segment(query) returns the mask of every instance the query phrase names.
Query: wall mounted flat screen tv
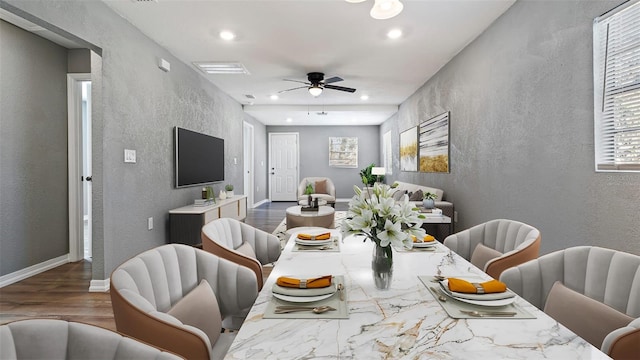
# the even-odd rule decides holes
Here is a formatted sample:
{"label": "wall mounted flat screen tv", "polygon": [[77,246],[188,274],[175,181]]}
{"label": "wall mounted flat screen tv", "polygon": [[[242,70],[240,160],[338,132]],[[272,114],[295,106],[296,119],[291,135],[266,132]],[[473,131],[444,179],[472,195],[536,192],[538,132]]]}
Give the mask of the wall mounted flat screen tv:
{"label": "wall mounted flat screen tv", "polygon": [[219,138],[200,133],[175,126],[175,164],[176,188],[200,185],[210,183],[224,181],[224,139]]}

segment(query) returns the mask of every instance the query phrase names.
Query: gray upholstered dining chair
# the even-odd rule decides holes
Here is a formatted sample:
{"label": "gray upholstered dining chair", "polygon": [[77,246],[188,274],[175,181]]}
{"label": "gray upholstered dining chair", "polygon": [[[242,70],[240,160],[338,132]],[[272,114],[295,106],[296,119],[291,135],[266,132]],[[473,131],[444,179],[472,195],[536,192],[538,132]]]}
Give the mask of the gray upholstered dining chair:
{"label": "gray upholstered dining chair", "polygon": [[[220,218],[204,225],[201,233],[203,249],[215,255],[246,267],[255,273],[259,291],[264,285],[263,265],[275,262],[279,258],[281,251],[281,242],[276,236],[234,219],[228,218]],[[230,329],[239,329],[250,309],[250,306],[224,319],[223,326]]]}
{"label": "gray upholstered dining chair", "polygon": [[202,245],[204,250],[226,259],[247,267],[254,271],[258,280],[258,285],[259,291],[262,287],[264,282],[262,266],[277,261],[282,251],[280,240],[274,235],[232,218],[221,218],[205,224],[202,228]]}
{"label": "gray upholstered dining chair", "polygon": [[506,269],[538,257],[541,239],[540,231],[532,226],[521,222],[505,219],[496,219],[472,227],[449,236],[444,240],[443,244],[497,280],[501,273]]}
{"label": "gray upholstered dining chair", "polygon": [[640,256],[600,247],[580,246],[554,252],[509,269],[505,270],[499,278],[510,288],[525,299],[610,356],[615,359],[637,359],[640,355]]}
{"label": "gray upholstered dining chair", "polygon": [[189,359],[216,359],[224,357],[234,337],[233,333],[221,333],[223,319],[251,306],[257,297],[258,291],[256,275],[247,268],[197,248],[179,244],[168,244],[144,252],[128,260],[116,268],[111,275],[111,297],[117,330],[122,333],[163,348]]}
{"label": "gray upholstered dining chair", "polygon": [[62,359],[75,360],[98,359],[147,359],[166,360],[183,359],[175,355],[104,328],[82,323],[53,319],[29,319],[11,322],[0,326],[0,359],[7,360],[32,359]]}

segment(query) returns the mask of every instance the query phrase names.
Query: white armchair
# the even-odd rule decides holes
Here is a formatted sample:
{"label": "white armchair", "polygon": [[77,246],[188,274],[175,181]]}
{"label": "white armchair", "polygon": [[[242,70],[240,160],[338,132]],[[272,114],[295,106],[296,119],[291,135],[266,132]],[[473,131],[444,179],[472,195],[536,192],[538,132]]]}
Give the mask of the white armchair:
{"label": "white armchair", "polygon": [[298,201],[307,199],[308,195],[305,192],[307,185],[311,184],[314,189],[314,193],[311,194],[312,197],[324,200],[326,200],[328,205],[334,206],[336,199],[336,193],[335,186],[331,179],[324,177],[307,177],[302,179],[297,189]]}

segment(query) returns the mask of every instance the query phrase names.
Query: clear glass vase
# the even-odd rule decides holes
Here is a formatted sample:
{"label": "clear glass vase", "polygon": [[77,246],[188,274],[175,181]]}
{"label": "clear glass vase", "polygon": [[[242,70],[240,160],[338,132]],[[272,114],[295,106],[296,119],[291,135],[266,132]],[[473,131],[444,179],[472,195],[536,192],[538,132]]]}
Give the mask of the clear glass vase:
{"label": "clear glass vase", "polygon": [[391,246],[382,247],[376,243],[373,250],[372,265],[372,272],[376,288],[383,290],[389,289],[392,280],[393,272],[393,254]]}

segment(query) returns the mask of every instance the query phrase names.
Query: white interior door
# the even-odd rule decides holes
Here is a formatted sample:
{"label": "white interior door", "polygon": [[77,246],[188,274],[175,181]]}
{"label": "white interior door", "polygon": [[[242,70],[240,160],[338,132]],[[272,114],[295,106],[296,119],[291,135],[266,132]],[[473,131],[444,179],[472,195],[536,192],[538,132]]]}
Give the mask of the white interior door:
{"label": "white interior door", "polygon": [[299,181],[298,151],[298,133],[269,133],[269,167],[270,197],[271,201],[297,201],[297,196],[296,194]]}
{"label": "white interior door", "polygon": [[245,122],[243,125],[243,150],[244,158],[243,156],[244,172],[244,192],[247,197],[247,203],[249,207],[253,208],[254,200],[254,130],[253,126]]}
{"label": "white interior door", "polygon": [[92,254],[91,215],[91,154],[91,74],[67,74],[68,102],[68,182],[69,204],[69,261],[78,261],[86,257],[90,258]]}

